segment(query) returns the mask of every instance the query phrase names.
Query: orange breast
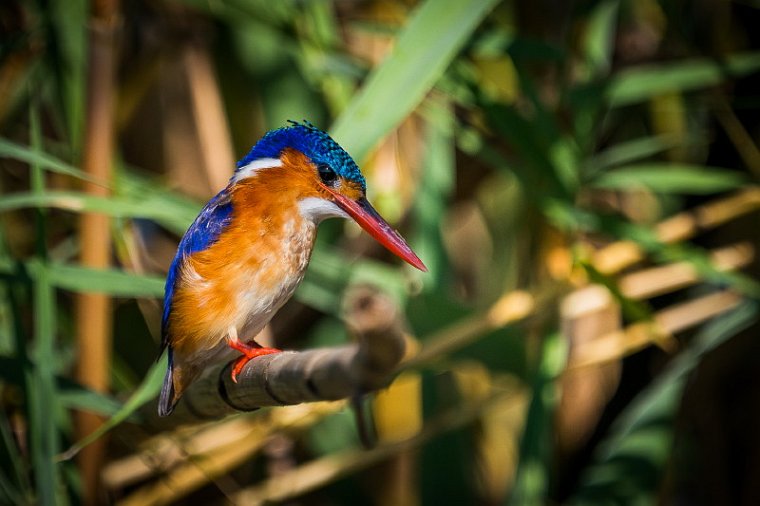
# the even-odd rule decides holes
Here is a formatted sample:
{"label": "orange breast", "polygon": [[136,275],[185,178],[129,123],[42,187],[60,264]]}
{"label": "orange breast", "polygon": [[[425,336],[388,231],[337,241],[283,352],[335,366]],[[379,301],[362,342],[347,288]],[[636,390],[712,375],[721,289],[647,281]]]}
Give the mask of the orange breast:
{"label": "orange breast", "polygon": [[285,188],[273,193],[255,180],[237,184],[232,196],[233,210],[229,226],[208,249],[195,253],[185,260],[173,300],[169,326],[172,346],[175,352],[189,358],[194,354],[214,349],[222,344],[231,326],[237,328],[241,340],[250,340],[257,334],[291,295],[302,279],[309,260],[316,232],[315,224],[301,217],[297,207],[297,197]]}

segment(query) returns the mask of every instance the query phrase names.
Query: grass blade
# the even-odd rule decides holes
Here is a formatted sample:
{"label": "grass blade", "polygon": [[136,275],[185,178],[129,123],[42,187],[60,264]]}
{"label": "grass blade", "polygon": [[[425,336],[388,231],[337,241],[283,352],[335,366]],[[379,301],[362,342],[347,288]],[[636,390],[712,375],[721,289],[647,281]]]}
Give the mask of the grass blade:
{"label": "grass blade", "polygon": [[95,182],[93,179],[78,168],[63,161],[47,153],[18,144],[4,138],[0,138],[0,157],[13,159],[24,162],[32,166],[37,166],[48,171],[69,176],[86,181]]}
{"label": "grass blade", "polygon": [[171,230],[183,233],[195,217],[195,212],[191,217],[190,212],[178,214],[178,207],[164,205],[158,197],[151,195],[142,200],[136,198],[110,197],[94,196],[79,192],[55,191],[49,191],[43,194],[25,193],[25,192],[6,195],[0,203],[0,212],[33,207],[50,208],[56,208],[76,212],[92,212],[101,213],[114,217],[151,219],[164,225]]}
{"label": "grass blade", "polygon": [[167,357],[164,353],[160,360],[153,364],[150,369],[146,374],[145,378],[138,388],[115,414],[105,422],[96,430],[84,438],[73,445],[63,453],[58,456],[58,460],[67,460],[72,458],[85,447],[93,442],[120,424],[128,419],[142,406],[156,397],[160,391],[167,365]]}
{"label": "grass blade", "polygon": [[59,407],[55,379],[52,366],[56,359],[54,348],[55,322],[55,296],[53,288],[47,276],[41,275],[34,282],[35,338],[31,357],[33,366],[27,375],[32,464],[35,468],[37,497],[38,504],[49,505],[61,504],[59,493],[61,489],[61,477],[54,458],[60,451],[58,430],[56,424],[56,417],[52,414],[57,412]]}
{"label": "grass blade", "polygon": [[140,275],[114,269],[97,269],[74,265],[52,264],[46,265],[30,262],[27,265],[33,277],[39,276],[41,270],[47,270],[50,281],[55,287],[81,293],[98,293],[123,297],[162,297],[164,290],[164,278],[157,276]]}
{"label": "grass blade", "polygon": [[744,179],[740,173],[725,169],[683,164],[652,163],[624,167],[602,174],[593,181],[593,185],[599,188],[619,190],[634,190],[645,186],[655,192],[683,194],[709,194],[737,188],[744,183]]}
{"label": "grass blade", "polygon": [[412,15],[395,42],[393,51],[380,66],[371,73],[365,84],[333,126],[332,133],[338,142],[359,161],[363,160],[380,140],[406,117],[417,106],[443,73],[467,39],[499,0],[426,0]]}
{"label": "grass blade", "polygon": [[678,140],[675,136],[661,135],[659,136],[649,136],[626,141],[612,146],[596,154],[585,162],[585,165],[593,170],[598,169],[610,168],[637,161],[652,156],[659,154],[669,149],[680,145]]}
{"label": "grass blade", "polygon": [[551,429],[554,410],[559,399],[559,392],[556,381],[565,366],[567,353],[566,341],[558,332],[545,337],[541,352],[541,358],[533,383],[533,396],[528,412],[520,450],[519,465],[511,498],[507,504],[530,505],[545,504],[548,496],[551,472],[550,468],[551,448]]}
{"label": "grass blade", "polygon": [[595,462],[584,474],[579,492],[567,503],[578,505],[606,503],[625,504],[654,504],[658,486],[664,475],[664,468],[670,457],[673,438],[673,418],[679,406],[682,393],[691,373],[700,362],[701,357],[749,325],[757,319],[758,308],[756,303],[745,303],[730,313],[718,318],[703,328],[692,344],[673,360],[666,373],[662,375],[648,388],[639,395],[619,417],[610,434],[601,446]]}
{"label": "grass blade", "polygon": [[619,4],[619,0],[608,0],[598,4],[590,14],[587,29],[583,42],[586,64],[591,75],[604,75],[608,73],[615,42],[615,30],[617,21]]}
{"label": "grass blade", "polygon": [[[32,462],[35,473],[36,500],[43,505],[63,504],[63,486],[59,468],[54,461],[54,456],[59,452],[60,438],[55,414],[60,412],[58,401],[56,380],[54,375],[56,323],[56,301],[55,290],[48,276],[44,274],[35,278],[32,286],[33,290],[34,331],[30,357],[32,365],[27,371],[27,390],[28,400],[29,432]],[[35,234],[38,263],[47,263],[46,234],[47,215],[39,209],[35,217]],[[36,103],[30,105],[30,138],[33,150],[39,151],[41,147],[41,131]],[[37,162],[30,163],[32,194],[41,195],[45,190],[42,168]]]}
{"label": "grass blade", "polygon": [[699,59],[643,66],[622,71],[611,81],[606,91],[607,99],[613,108],[637,103],[668,92],[681,93],[718,84],[729,78],[749,74],[760,70],[760,51],[730,55],[723,61]]}

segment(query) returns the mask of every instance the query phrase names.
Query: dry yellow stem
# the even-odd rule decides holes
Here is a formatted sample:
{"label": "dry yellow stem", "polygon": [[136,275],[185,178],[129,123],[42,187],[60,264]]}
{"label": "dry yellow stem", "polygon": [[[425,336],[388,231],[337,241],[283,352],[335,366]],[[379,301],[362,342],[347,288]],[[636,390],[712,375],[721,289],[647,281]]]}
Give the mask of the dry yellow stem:
{"label": "dry yellow stem", "polygon": [[[672,243],[693,237],[698,231],[713,228],[719,225],[760,208],[760,188],[752,187],[726,198],[700,206],[692,210],[680,213],[661,222],[656,227],[656,233],[659,240],[668,243]],[[596,269],[607,275],[612,275],[642,260],[645,254],[633,241],[620,241],[611,244],[597,251],[592,257],[592,262]]]}
{"label": "dry yellow stem", "polygon": [[569,364],[567,369],[575,369],[616,360],[640,350],[652,344],[658,344],[672,347],[671,336],[675,333],[691,328],[735,307],[743,300],[741,296],[729,291],[724,291],[711,294],[686,302],[675,305],[655,313],[653,322],[636,323],[622,330],[609,333],[597,340],[585,344],[578,348]]}
{"label": "dry yellow stem", "polygon": [[[671,292],[698,282],[700,277],[693,265],[687,262],[679,262],[641,270],[621,277],[619,281],[619,288],[625,296],[634,299],[645,299]],[[750,243],[745,242],[714,250],[710,256],[714,267],[719,270],[724,271],[736,270],[749,264],[754,259],[754,248]]]}
{"label": "dry yellow stem", "polygon": [[[225,427],[229,432],[222,444],[212,438],[220,434],[215,430],[205,432],[181,448],[187,456],[186,460],[160,480],[139,489],[118,503],[122,505],[133,505],[137,506],[169,504],[185,496],[209,482],[229,472],[256,454],[263,446],[270,435],[281,430],[300,430],[310,426],[323,417],[345,407],[345,402],[322,402],[303,405],[286,407],[270,412],[270,417],[262,417],[252,418],[249,422]],[[130,457],[129,463],[133,466],[140,466]],[[107,475],[112,477],[115,470],[107,470]],[[157,469],[151,468],[151,473]]]}

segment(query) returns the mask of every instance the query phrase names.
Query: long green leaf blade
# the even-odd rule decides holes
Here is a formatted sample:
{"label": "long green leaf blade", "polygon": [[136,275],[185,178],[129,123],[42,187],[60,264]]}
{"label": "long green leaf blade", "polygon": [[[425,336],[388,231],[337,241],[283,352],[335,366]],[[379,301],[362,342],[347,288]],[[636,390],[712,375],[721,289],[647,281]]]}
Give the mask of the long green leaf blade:
{"label": "long green leaf blade", "polygon": [[573,505],[618,504],[650,504],[654,502],[658,487],[665,473],[665,468],[671,456],[674,433],[673,420],[688,379],[705,355],[757,320],[758,304],[747,302],[730,312],[705,325],[693,343],[676,357],[665,373],[639,395],[618,418],[606,440],[601,443],[594,463],[584,472],[578,492],[568,503]]}
{"label": "long green leaf blade", "polygon": [[46,170],[88,181],[95,181],[91,177],[78,168],[59,159],[47,153],[18,144],[4,138],[0,138],[0,157],[13,159],[25,162],[31,166],[37,166]]}
{"label": "long green leaf blade", "polygon": [[335,123],[332,133],[338,142],[358,160],[364,159],[378,142],[418,105],[443,73],[467,39],[499,0],[426,0],[413,14],[396,41],[393,51],[385,61],[367,78],[367,82]]}
{"label": "long green leaf blade", "polygon": [[644,66],[621,71],[611,82],[605,93],[611,106],[618,107],[644,101],[654,96],[670,92],[680,93],[715,85],[729,78],[760,71],[760,51],[732,55],[721,61],[702,59]]}
{"label": "long green leaf blade", "polygon": [[106,214],[113,217],[130,218],[142,218],[155,220],[173,230],[184,232],[189,223],[194,219],[195,214],[185,213],[179,215],[177,206],[164,206],[159,198],[133,199],[114,197],[99,197],[77,192],[49,191],[43,194],[25,193],[17,193],[5,196],[0,203],[0,212],[33,207],[54,208],[77,212],[94,212]]}
{"label": "long green leaf blade", "polygon": [[150,369],[146,374],[145,378],[138,388],[118,411],[102,425],[92,433],[73,445],[59,457],[63,460],[67,460],[73,458],[81,449],[95,441],[112,429],[128,419],[142,406],[157,396],[161,387],[167,366],[167,357],[165,353],[160,360],[152,365]]}
{"label": "long green leaf blade", "polygon": [[666,193],[689,194],[709,194],[737,188],[744,182],[744,178],[738,173],[724,169],[682,164],[652,163],[624,167],[605,173],[594,180],[593,185],[599,188],[622,190],[630,190],[645,187],[657,192]]}
{"label": "long green leaf blade", "polygon": [[680,144],[675,136],[660,135],[658,136],[648,136],[622,142],[596,154],[585,162],[586,166],[592,169],[603,168],[610,168],[638,161],[661,153]]}
{"label": "long green leaf blade", "polygon": [[73,265],[54,264],[47,266],[29,264],[30,270],[35,272],[43,268],[49,269],[49,277],[52,284],[59,288],[81,293],[100,293],[114,296],[129,297],[159,297],[163,295],[164,289],[164,278],[157,276],[140,275],[114,269],[95,269]]}
{"label": "long green leaf blade", "polygon": [[59,450],[59,436],[54,414],[58,406],[53,365],[55,358],[54,345],[55,321],[55,295],[51,284],[46,276],[39,276],[34,284],[35,332],[35,342],[31,356],[34,365],[28,375],[28,383],[32,458],[37,475],[35,480],[39,503],[47,505],[59,504],[58,493],[62,486],[60,474],[54,459]]}

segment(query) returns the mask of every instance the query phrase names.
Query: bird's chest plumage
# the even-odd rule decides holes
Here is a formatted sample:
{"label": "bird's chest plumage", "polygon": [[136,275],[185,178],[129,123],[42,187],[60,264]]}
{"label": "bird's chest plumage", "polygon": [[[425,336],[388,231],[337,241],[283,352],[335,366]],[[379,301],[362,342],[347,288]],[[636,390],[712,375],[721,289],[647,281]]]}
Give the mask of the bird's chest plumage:
{"label": "bird's chest plumage", "polygon": [[232,284],[229,297],[234,300],[239,309],[237,317],[245,319],[245,323],[239,327],[242,338],[253,338],[270,319],[273,315],[292,295],[302,280],[309,262],[315,234],[315,225],[305,220],[294,217],[284,221],[280,229],[280,239],[267,242],[267,248],[254,244],[248,244],[247,252],[230,267],[230,271],[236,273],[237,282]]}
{"label": "bird's chest plumage", "polygon": [[282,212],[255,212],[249,209],[243,209],[234,216],[229,226],[209,248],[193,254],[184,260],[173,304],[170,326],[176,352],[192,353],[217,348],[222,345],[231,327],[235,327],[241,340],[251,340],[269,321],[277,310],[289,299],[303,278],[311,254],[317,226],[310,220],[304,219],[295,209]]}

